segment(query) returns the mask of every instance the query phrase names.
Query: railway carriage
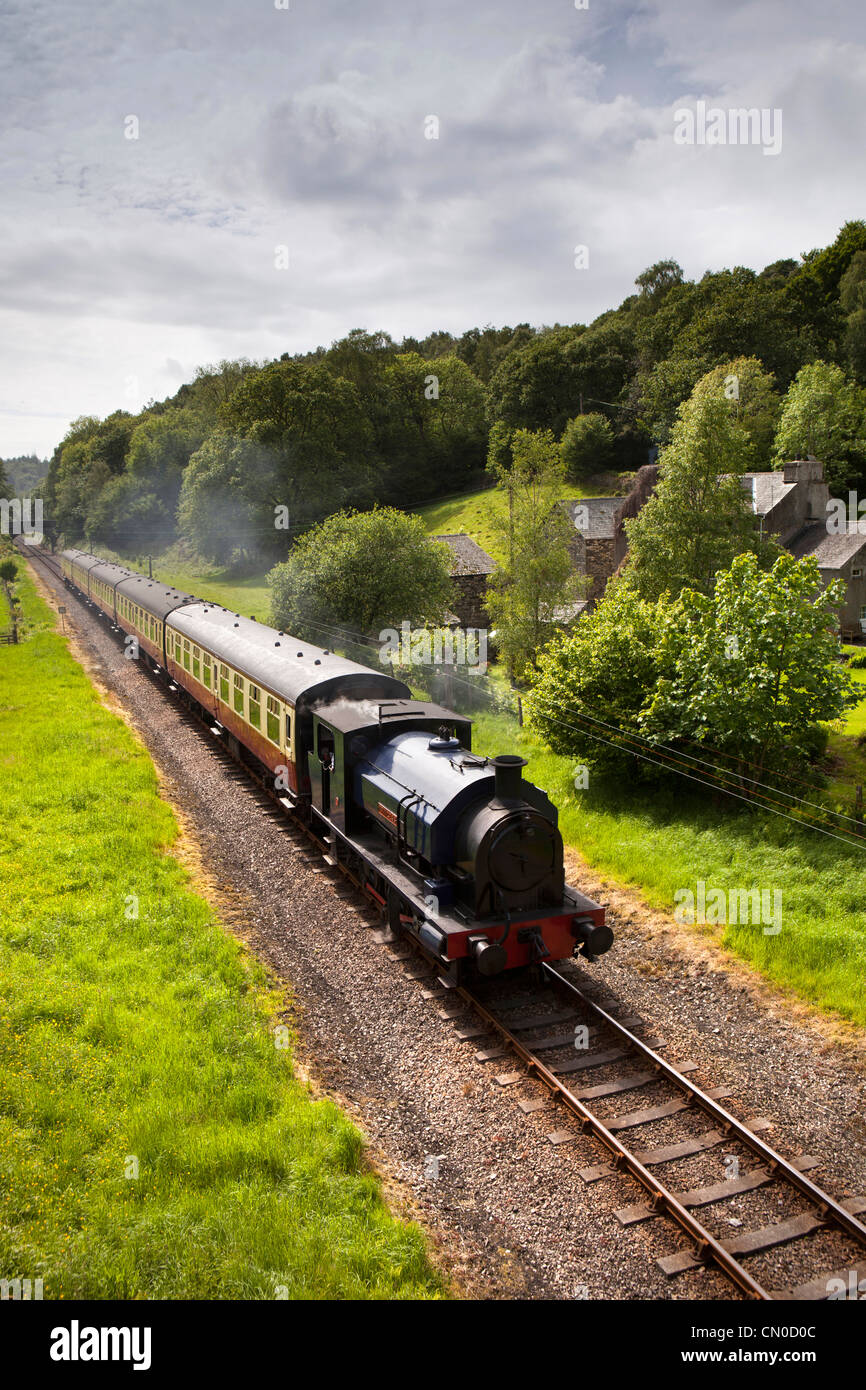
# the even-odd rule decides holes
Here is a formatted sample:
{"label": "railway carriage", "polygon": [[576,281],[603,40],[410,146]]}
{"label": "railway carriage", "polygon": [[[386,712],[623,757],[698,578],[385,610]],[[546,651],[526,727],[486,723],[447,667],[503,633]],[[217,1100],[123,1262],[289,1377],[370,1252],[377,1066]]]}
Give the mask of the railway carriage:
{"label": "railway carriage", "polygon": [[565,884],[562,843],[556,809],[544,792],[521,779],[523,759],[508,754],[492,759],[471,752],[471,721],[436,704],[414,700],[403,682],[255,621],[78,550],[68,550],[60,559],[65,581],[105,615],[117,630],[136,637],[146,662],[225,740],[234,754],[268,775],[282,802],[311,826],[332,863],[340,863],[384,911],[393,930],[411,933],[455,981],[467,968],[486,975],[578,954],[593,960],[613,944],[603,907]]}

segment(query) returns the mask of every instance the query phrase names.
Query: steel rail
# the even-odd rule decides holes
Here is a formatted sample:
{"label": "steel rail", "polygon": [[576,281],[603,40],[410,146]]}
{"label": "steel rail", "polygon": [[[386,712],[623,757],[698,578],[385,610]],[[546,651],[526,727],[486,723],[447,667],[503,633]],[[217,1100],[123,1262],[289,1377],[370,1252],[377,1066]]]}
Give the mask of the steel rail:
{"label": "steel rail", "polygon": [[635,1156],[568,1088],[535,1054],[515,1037],[506,1026],[475,996],[463,986],[457,986],[456,991],[478,1014],[484,1021],[498,1032],[535,1075],[578,1120],[582,1132],[590,1131],[613,1155],[615,1169],[629,1173],[651,1194],[653,1210],[659,1215],[666,1214],[695,1242],[698,1256],[705,1262],[714,1262],[748,1297],[769,1302],[773,1297],[722,1245]]}
{"label": "steel rail", "polygon": [[780,1174],[821,1210],[822,1217],[833,1222],[859,1243],[866,1246],[866,1227],[850,1213],[735,1117],[689,1080],[563,976],[560,972],[545,964],[544,969],[559,990],[579,1002],[644,1058],[668,1080],[686,1092],[690,1100],[764,1161],[774,1175]]}

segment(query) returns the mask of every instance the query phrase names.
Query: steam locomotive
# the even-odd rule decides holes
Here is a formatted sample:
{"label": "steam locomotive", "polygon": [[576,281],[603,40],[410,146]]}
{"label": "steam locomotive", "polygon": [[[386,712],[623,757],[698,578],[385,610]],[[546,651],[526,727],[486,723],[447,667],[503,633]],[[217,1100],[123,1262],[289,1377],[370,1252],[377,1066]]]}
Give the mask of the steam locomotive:
{"label": "steam locomotive", "polygon": [[602,906],[565,884],[557,810],[544,792],[522,779],[523,758],[507,753],[491,759],[471,753],[471,721],[436,704],[415,700],[402,681],[74,548],[60,556],[65,585],[108,618],[128,647],[223,738],[234,754],[271,778],[282,803],[314,829],[329,863],[344,865],[386,915],[392,930],[412,934],[454,981],[471,971],[486,975],[579,954],[591,960],[608,950],[614,940]]}

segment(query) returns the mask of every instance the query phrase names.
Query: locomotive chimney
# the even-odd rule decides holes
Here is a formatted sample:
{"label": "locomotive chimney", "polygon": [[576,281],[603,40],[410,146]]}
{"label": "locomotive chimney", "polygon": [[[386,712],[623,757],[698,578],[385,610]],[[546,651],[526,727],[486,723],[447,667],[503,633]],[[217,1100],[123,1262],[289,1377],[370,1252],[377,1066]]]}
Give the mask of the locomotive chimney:
{"label": "locomotive chimney", "polygon": [[493,757],[492,762],[495,772],[495,796],[500,802],[517,800],[521,800],[521,769],[527,764],[527,760],[518,755],[504,754]]}

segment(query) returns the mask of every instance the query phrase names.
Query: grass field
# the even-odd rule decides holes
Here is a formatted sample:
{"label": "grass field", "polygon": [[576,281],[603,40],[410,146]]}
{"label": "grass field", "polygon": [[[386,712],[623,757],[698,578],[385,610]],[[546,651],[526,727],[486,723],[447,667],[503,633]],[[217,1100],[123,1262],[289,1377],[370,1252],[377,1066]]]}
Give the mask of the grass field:
{"label": "grass field", "polygon": [[782,891],[782,930],[766,936],[761,925],[693,928],[705,932],[778,985],[861,1026],[866,1026],[866,857],[862,851],[773,815],[738,810],[728,801],[692,792],[685,785],[663,790],[598,783],[578,792],[573,785],[576,761],[549,752],[533,734],[505,716],[483,714],[477,718],[473,746],[486,754],[517,750],[529,759],[526,778],[544,788],[560,808],[560,824],[566,843],[575,846],[589,863],[622,883],[635,885],[650,904],[672,913],[678,889],[696,890],[697,880],[725,890],[757,888]]}
{"label": "grass field", "polygon": [[159,798],[154,765],[123,723],[105,709],[53,626],[53,618],[26,577],[20,584],[33,635],[21,646],[0,648],[0,1182],[0,1278],[43,1278],[45,1298],[225,1298],[395,1299],[443,1297],[442,1283],[429,1264],[420,1230],[392,1218],[364,1161],[361,1135],[333,1103],[314,1099],[292,1073],[291,1037],[275,1032],[285,1001],[197,893],[171,850],[178,832],[171,808]]}
{"label": "grass field", "polygon": [[[863,689],[861,703],[848,712],[845,724],[845,734],[854,737],[860,736],[866,732],[866,668],[849,668],[849,674],[854,682]],[[842,648],[846,653],[862,658],[866,647],[851,645]]]}

